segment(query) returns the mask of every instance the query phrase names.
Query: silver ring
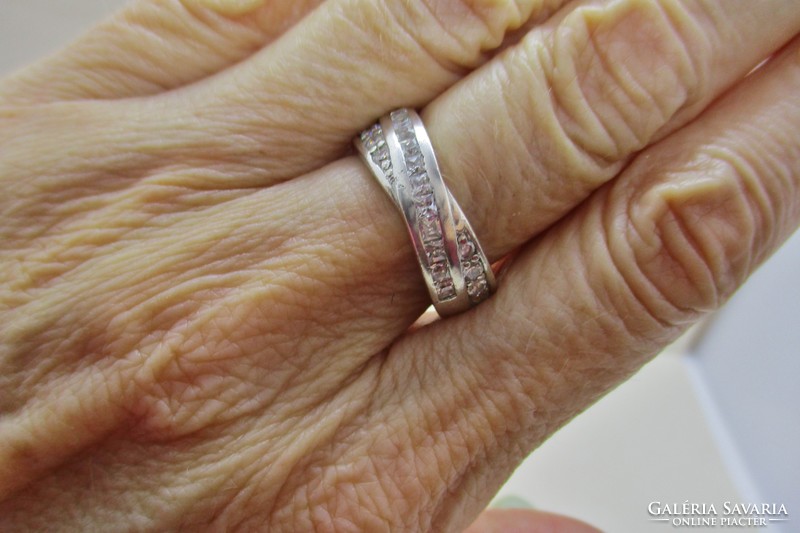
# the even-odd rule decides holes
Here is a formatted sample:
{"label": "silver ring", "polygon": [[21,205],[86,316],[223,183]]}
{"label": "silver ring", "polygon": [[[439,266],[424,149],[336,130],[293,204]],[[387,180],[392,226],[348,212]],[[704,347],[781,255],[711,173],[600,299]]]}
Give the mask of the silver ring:
{"label": "silver ring", "polygon": [[355,140],[356,148],[375,177],[393,201],[403,216],[434,306],[441,317],[463,312],[488,298],[495,291],[496,283],[490,264],[465,216],[442,179],[432,145],[419,115],[411,109],[399,109],[382,117],[377,123],[360,134]]}

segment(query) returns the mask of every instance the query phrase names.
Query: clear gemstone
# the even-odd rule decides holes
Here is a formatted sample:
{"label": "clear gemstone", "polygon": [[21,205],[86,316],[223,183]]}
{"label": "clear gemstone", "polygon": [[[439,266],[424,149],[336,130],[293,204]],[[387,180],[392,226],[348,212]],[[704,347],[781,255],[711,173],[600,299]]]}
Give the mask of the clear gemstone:
{"label": "clear gemstone", "polygon": [[428,198],[433,199],[433,189],[430,183],[427,181],[413,188],[414,197],[422,200],[423,199]]}
{"label": "clear gemstone", "polygon": [[410,170],[413,172],[410,176],[410,181],[413,187],[418,187],[429,182],[428,177],[424,170],[417,168]]}
{"label": "clear gemstone", "polygon": [[455,287],[451,284],[436,288],[440,300],[449,300],[456,297]]}
{"label": "clear gemstone", "polygon": [[402,144],[410,149],[411,145],[416,145],[416,138],[413,129],[409,123],[406,121],[395,125],[398,138],[402,141],[406,141]]}
{"label": "clear gemstone", "polygon": [[426,221],[432,221],[438,219],[438,212],[434,206],[427,206],[417,210],[417,217],[421,222]]}
{"label": "clear gemstone", "polygon": [[488,284],[485,278],[483,278],[473,281],[468,281],[466,284],[467,291],[469,296],[472,300],[478,300],[484,297],[488,294]]}
{"label": "clear gemstone", "polygon": [[428,260],[428,264],[441,263],[447,263],[447,257],[445,252],[443,248],[439,246],[426,246],[426,253]]}
{"label": "clear gemstone", "polygon": [[441,239],[442,236],[441,225],[438,219],[431,220],[422,220],[420,226],[420,232],[423,243],[430,243]]}
{"label": "clear gemstone", "polygon": [[435,210],[438,212],[435,205],[434,200],[432,193],[431,193],[414,197],[414,203],[418,210],[429,209]]}
{"label": "clear gemstone", "polygon": [[462,260],[466,260],[471,259],[476,252],[476,248],[472,242],[466,239],[463,240],[459,239],[459,250],[460,256]]}
{"label": "clear gemstone", "polygon": [[423,156],[419,144],[415,142],[413,147],[409,148],[408,153],[407,152],[408,157],[411,162],[420,162],[423,158]]}
{"label": "clear gemstone", "polygon": [[472,281],[476,281],[485,275],[481,267],[474,265],[468,265],[464,270],[464,276],[466,280]]}
{"label": "clear gemstone", "polygon": [[446,263],[436,263],[431,266],[431,275],[433,279],[436,284],[440,284],[446,280],[450,279],[450,277]]}

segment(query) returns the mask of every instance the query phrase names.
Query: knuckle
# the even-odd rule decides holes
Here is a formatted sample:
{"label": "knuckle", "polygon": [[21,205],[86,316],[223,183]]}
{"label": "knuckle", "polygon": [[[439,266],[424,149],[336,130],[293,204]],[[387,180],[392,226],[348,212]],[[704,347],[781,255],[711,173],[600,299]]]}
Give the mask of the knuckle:
{"label": "knuckle", "polygon": [[265,372],[258,362],[247,356],[247,344],[258,342],[260,333],[254,323],[258,309],[248,308],[249,318],[230,308],[226,302],[216,302],[202,308],[201,317],[181,319],[175,326],[161,334],[154,346],[142,349],[147,355],[142,369],[136,374],[137,390],[131,401],[131,410],[137,421],[135,432],[140,439],[156,441],[168,441],[203,430],[218,428],[251,415],[254,407],[268,405],[273,390],[268,386],[259,389],[259,379]]}
{"label": "knuckle", "polygon": [[759,260],[758,252],[774,224],[769,201],[760,187],[756,171],[739,156],[729,151],[712,149],[695,158],[691,164],[676,171],[666,172],[654,183],[633,194],[630,199],[617,205],[615,217],[628,217],[623,238],[610,248],[616,264],[627,284],[657,319],[670,323],[680,323],[701,313],[716,309],[736,290]]}
{"label": "knuckle", "polygon": [[537,2],[526,0],[458,0],[450,2],[440,2],[433,0],[416,0],[403,2],[383,1],[383,6],[394,22],[406,31],[426,54],[448,70],[459,71],[466,67],[474,67],[482,60],[482,52],[499,47],[508,30],[519,27],[532,12]]}
{"label": "knuckle", "polygon": [[550,94],[554,114],[569,149],[598,163],[618,161],[646,145],[675,114],[694,99],[694,95],[702,84],[702,62],[709,58],[687,11],[670,0],[625,0],[602,6],[582,6],[566,16],[548,37],[546,43],[538,52]]}

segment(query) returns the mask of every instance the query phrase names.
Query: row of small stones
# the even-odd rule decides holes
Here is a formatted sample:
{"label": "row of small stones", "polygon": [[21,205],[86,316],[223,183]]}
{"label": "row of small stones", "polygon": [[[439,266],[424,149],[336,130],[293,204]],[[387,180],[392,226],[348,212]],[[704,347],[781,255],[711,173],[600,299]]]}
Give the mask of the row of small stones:
{"label": "row of small stones", "polygon": [[375,124],[369,129],[361,133],[361,140],[375,164],[380,167],[389,183],[393,185],[395,179],[391,162],[390,154],[380,124]]}
{"label": "row of small stones", "polygon": [[[440,299],[448,299],[455,296],[455,290],[448,270],[447,263],[438,215],[432,196],[433,192],[426,174],[418,168],[425,165],[419,165],[416,172],[412,175],[412,182],[415,186],[415,201],[418,208],[418,220],[421,220],[422,238],[427,257]],[[362,132],[361,137],[362,142],[376,165],[380,167],[389,182],[393,182],[394,176],[389,152],[380,124],[375,124],[369,130]],[[422,193],[429,193],[430,197],[427,201],[427,205]],[[416,159],[416,154],[412,154],[412,159]]]}
{"label": "row of small stones", "polygon": [[392,112],[391,118],[400,142],[412,190],[412,196],[416,209],[416,221],[426,253],[428,265],[438,298],[443,301],[455,298],[456,292],[449,267],[438,210],[435,203],[433,190],[425,168],[424,159],[407,112],[403,110]]}
{"label": "row of small stones", "polygon": [[[407,165],[411,172],[410,178],[413,189],[418,221],[422,230],[422,238],[439,299],[446,300],[455,297],[455,289],[449,273],[437,208],[433,200],[433,191],[424,168],[424,159],[418,146],[408,114],[404,111],[399,111],[392,114],[393,123],[398,131]],[[488,295],[489,289],[482,261],[468,232],[458,231],[457,242],[467,290],[470,299],[474,302],[480,301]],[[376,124],[361,134],[361,140],[375,164],[381,168],[389,182],[393,184],[394,178],[389,151],[380,125]]]}
{"label": "row of small stones", "polygon": [[480,256],[477,252],[477,248],[469,232],[462,230],[457,233],[457,240],[459,248],[459,253],[464,275],[467,292],[470,299],[473,303],[477,303],[488,297],[489,293],[489,286],[482,260]]}

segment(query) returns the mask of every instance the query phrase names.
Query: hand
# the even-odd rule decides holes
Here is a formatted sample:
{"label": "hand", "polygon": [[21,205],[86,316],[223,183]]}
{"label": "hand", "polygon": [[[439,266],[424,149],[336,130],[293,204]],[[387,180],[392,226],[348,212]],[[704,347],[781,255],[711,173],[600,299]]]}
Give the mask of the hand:
{"label": "hand", "polygon": [[[0,96],[0,530],[458,531],[469,525],[514,467],[547,436],[643,364],[702,314],[719,306],[800,222],[800,41],[800,11],[793,0],[741,1],[614,0],[609,2],[326,0],[137,1],[66,50],[1,82]],[[402,221],[360,160],[346,156],[352,137],[390,108],[421,107],[446,179],[492,260],[514,252],[493,298],[467,313],[408,331],[428,301]],[[771,56],[769,63],[744,80],[753,67]]]}

